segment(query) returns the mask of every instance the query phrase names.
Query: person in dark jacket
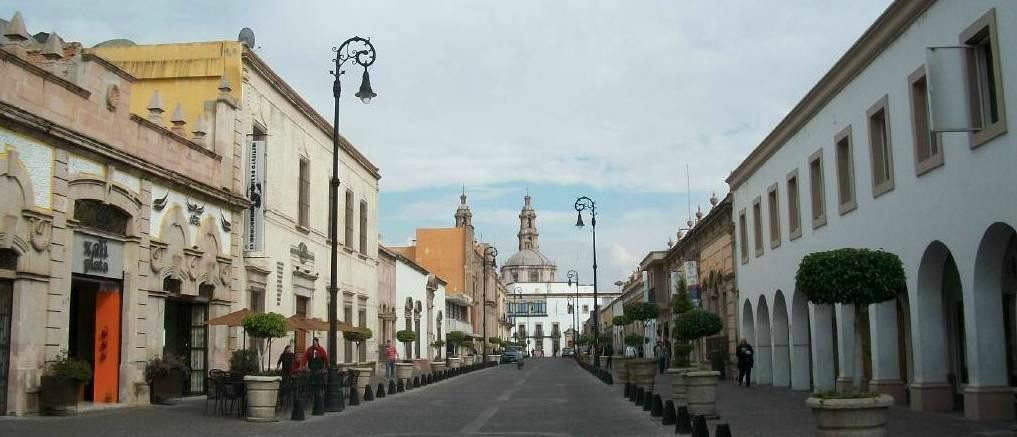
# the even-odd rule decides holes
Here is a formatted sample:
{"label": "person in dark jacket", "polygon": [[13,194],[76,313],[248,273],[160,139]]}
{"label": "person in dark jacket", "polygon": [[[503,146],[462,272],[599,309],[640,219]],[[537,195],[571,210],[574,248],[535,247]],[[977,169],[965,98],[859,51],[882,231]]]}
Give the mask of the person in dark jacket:
{"label": "person in dark jacket", "polygon": [[737,362],[739,371],[738,381],[741,386],[743,379],[746,387],[749,387],[751,383],[751,370],[754,364],[754,351],[751,345],[743,338],[736,349]]}
{"label": "person in dark jacket", "polygon": [[612,359],[614,352],[612,344],[609,343],[604,346],[604,353],[606,356],[606,368],[612,368]]}

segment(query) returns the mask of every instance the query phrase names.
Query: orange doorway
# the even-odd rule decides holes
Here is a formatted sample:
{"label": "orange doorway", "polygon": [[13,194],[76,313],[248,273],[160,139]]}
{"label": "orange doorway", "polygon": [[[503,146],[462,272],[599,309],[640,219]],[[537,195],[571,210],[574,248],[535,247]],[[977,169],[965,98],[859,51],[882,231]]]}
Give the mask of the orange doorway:
{"label": "orange doorway", "polygon": [[116,403],[119,399],[119,373],[121,288],[120,281],[105,281],[89,279],[75,275],[72,280],[68,350],[68,356],[87,361],[93,369],[93,378],[87,383],[83,400],[106,403]]}

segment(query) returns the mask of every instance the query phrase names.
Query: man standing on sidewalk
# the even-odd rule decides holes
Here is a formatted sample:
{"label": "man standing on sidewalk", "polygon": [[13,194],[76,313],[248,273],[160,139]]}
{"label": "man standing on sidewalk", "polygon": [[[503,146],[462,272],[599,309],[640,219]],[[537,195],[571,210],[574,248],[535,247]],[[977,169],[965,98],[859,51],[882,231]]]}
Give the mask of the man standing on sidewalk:
{"label": "man standing on sidewalk", "polygon": [[753,355],[754,352],[752,346],[748,344],[747,340],[743,338],[740,342],[736,350],[737,361],[739,372],[738,380],[740,386],[744,378],[745,387],[749,387],[751,382],[751,370],[754,364]]}
{"label": "man standing on sidewalk", "polygon": [[396,377],[395,365],[398,360],[398,353],[396,349],[392,344],[391,340],[387,340],[384,349],[384,353],[386,361],[385,376],[388,379]]}

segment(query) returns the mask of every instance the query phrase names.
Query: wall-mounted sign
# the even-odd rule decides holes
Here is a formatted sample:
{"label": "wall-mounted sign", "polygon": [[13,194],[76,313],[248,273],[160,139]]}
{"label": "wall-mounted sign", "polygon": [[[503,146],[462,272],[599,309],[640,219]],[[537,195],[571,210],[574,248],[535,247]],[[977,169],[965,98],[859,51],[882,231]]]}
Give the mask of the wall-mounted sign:
{"label": "wall-mounted sign", "polygon": [[263,201],[264,185],[265,147],[265,141],[251,141],[249,145],[246,173],[248,180],[248,187],[247,194],[252,206],[245,212],[245,218],[247,225],[245,231],[245,251],[259,251],[263,249],[264,208]]}
{"label": "wall-mounted sign", "polygon": [[74,233],[74,241],[72,267],[72,272],[94,276],[119,279],[123,277],[123,242],[80,233]]}
{"label": "wall-mounted sign", "polygon": [[699,285],[698,276],[698,270],[696,261],[685,261],[683,264],[683,270],[686,283],[690,287]]}

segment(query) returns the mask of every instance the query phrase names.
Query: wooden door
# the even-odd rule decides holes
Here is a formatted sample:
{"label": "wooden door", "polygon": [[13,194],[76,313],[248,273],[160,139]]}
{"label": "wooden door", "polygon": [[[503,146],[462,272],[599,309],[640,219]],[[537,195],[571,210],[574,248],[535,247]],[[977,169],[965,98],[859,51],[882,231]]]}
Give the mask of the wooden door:
{"label": "wooden door", "polygon": [[[307,349],[306,331],[300,330],[295,330],[295,353],[300,354]],[[296,296],[296,315],[302,318],[307,318],[307,310],[309,298],[301,296]]]}

